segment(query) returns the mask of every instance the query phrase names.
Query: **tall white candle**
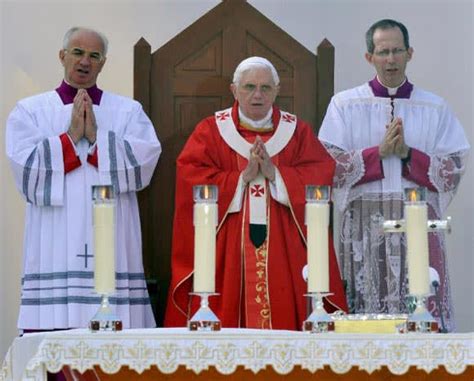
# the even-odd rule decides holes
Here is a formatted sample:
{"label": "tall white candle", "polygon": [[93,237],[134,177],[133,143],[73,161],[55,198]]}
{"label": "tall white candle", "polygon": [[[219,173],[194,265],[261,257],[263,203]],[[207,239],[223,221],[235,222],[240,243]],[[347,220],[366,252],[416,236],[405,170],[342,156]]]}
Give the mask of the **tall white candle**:
{"label": "tall white candle", "polygon": [[194,204],[194,225],[195,229],[194,244],[194,266],[193,289],[194,293],[203,292],[211,293],[215,292],[215,262],[217,213],[218,209],[216,203],[205,202],[201,203],[198,202]]}
{"label": "tall white candle", "polygon": [[94,274],[95,286],[95,291],[100,294],[105,295],[109,295],[115,291],[115,240],[114,217],[114,210],[115,208],[113,203],[95,203],[93,208],[94,228],[94,246],[95,268]]}
{"label": "tall white candle", "polygon": [[315,202],[307,202],[305,210],[306,215],[307,235],[308,279],[308,292],[329,292],[329,272],[328,249],[329,204],[325,201],[319,201]]}
{"label": "tall white candle", "polygon": [[429,292],[429,259],[427,227],[427,207],[426,203],[418,202],[416,203],[406,203],[404,209],[406,225],[407,248],[408,266],[408,271],[409,293],[412,295],[427,295]]}

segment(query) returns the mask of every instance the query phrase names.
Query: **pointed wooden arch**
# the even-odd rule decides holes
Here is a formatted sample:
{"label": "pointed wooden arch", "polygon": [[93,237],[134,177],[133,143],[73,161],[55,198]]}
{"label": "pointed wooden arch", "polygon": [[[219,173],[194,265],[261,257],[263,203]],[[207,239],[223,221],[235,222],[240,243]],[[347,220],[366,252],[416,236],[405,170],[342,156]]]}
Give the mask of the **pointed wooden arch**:
{"label": "pointed wooden arch", "polygon": [[195,126],[200,120],[234,103],[229,87],[234,70],[240,61],[250,56],[261,56],[270,60],[276,68],[281,80],[279,97],[276,102],[280,107],[311,123],[317,132],[334,89],[334,48],[326,38],[319,46],[315,55],[286,33],[244,0],[226,0],[211,10],[163,46],[152,53],[150,45],[142,37],[134,47],[134,97],[141,103],[153,122],[158,136],[163,146],[163,152],[150,186],[139,194],[143,241],[143,253],[145,270],[158,324],[162,323],[170,274],[171,239],[174,208],[175,162],[177,157]]}

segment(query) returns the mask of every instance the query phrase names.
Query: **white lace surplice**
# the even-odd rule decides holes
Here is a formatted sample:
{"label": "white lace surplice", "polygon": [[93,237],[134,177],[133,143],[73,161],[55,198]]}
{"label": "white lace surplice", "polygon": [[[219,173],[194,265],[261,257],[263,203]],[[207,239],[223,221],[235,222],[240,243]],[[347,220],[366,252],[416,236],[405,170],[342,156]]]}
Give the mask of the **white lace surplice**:
{"label": "white lace surplice", "polygon": [[[351,313],[398,313],[407,311],[406,301],[407,289],[406,239],[404,234],[384,234],[382,226],[383,220],[403,218],[403,188],[419,186],[401,176],[402,164],[399,158],[392,156],[382,160],[384,178],[355,186],[364,175],[366,169],[362,153],[364,149],[376,146],[381,142],[391,117],[390,98],[374,97],[368,83],[356,88],[339,93],[332,99],[320,131],[319,137],[337,163],[333,195],[339,222],[338,230],[339,236],[338,259],[342,276],[346,283],[346,290]],[[406,144],[430,156],[430,165],[427,175],[437,192],[427,190],[429,219],[439,219],[454,195],[464,169],[465,158],[469,147],[461,125],[441,98],[415,87],[410,99],[394,99],[394,115],[402,118]],[[429,307],[434,316],[439,319],[441,306],[448,330],[453,330],[452,308],[448,272],[446,267],[444,233],[429,233],[430,266],[435,268],[440,276],[439,305],[434,297],[429,300]]]}

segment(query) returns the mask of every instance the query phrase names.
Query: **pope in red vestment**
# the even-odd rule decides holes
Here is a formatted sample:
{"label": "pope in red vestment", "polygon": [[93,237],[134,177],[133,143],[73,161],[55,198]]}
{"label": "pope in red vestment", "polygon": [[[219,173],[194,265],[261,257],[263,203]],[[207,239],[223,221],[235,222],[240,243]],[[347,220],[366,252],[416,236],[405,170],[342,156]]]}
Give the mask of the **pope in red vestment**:
{"label": "pope in red vestment", "polygon": [[[273,103],[277,93],[279,80],[273,65],[263,58],[253,57],[242,62],[237,69],[231,88],[236,99],[234,106],[205,119],[197,125],[177,160],[176,194],[172,252],[172,276],[164,326],[184,326],[199,306],[199,299],[188,294],[192,292],[194,251],[193,200],[193,185],[214,184],[218,186],[218,223],[216,239],[216,267],[215,290],[218,295],[210,298],[210,307],[220,320],[223,327],[237,327],[300,330],[308,315],[306,294],[307,286],[301,272],[307,262],[306,243],[306,229],[304,218],[306,185],[331,185],[336,164],[315,136],[310,126],[293,115],[279,110]],[[330,291],[334,294],[326,300],[326,310],[347,309],[341,280],[331,238],[329,237]]]}

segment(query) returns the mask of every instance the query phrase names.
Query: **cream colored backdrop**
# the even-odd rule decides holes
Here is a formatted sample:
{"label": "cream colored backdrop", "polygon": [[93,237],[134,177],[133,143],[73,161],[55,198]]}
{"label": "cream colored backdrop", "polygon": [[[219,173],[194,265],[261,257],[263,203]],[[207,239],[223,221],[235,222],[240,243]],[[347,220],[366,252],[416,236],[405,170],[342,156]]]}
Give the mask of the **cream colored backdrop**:
{"label": "cream colored backdrop", "polygon": [[[161,46],[217,4],[219,0],[132,0],[70,1],[0,0],[1,43],[0,80],[0,215],[0,362],[16,333],[16,320],[18,311],[21,270],[24,203],[14,186],[4,149],[4,125],[8,114],[19,98],[55,88],[62,78],[62,68],[57,57],[64,32],[72,25],[89,26],[101,30],[109,37],[110,45],[107,63],[99,79],[99,86],[124,95],[133,96],[133,45],[143,35],[152,46],[152,51]],[[470,142],[474,143],[473,132],[473,2],[469,0],[285,0],[248,0],[251,4],[313,52],[325,36],[336,46],[336,91],[352,87],[372,78],[374,71],[364,60],[364,33],[373,22],[382,18],[393,18],[404,22],[409,30],[415,54],[408,67],[409,79],[417,85],[432,91],[447,99],[464,126]],[[474,331],[473,255],[474,247],[473,154],[469,166],[457,196],[447,212],[453,217],[454,232],[448,239],[450,269],[459,331]]]}

